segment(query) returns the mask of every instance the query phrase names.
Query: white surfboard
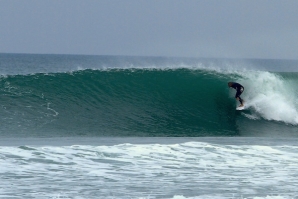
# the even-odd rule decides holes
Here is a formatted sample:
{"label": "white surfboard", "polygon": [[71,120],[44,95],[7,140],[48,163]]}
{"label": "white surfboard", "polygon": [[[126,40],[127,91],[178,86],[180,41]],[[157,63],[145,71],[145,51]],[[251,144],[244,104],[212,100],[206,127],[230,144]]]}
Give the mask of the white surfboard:
{"label": "white surfboard", "polygon": [[245,109],[245,105],[241,107],[237,107],[236,110],[244,110]]}

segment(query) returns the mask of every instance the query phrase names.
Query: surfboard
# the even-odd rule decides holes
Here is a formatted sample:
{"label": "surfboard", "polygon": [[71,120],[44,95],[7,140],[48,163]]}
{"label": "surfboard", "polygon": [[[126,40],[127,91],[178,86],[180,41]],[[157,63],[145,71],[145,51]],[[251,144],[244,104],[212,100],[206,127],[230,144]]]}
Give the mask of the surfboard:
{"label": "surfboard", "polygon": [[236,110],[244,110],[245,109],[245,105],[241,107],[237,107]]}

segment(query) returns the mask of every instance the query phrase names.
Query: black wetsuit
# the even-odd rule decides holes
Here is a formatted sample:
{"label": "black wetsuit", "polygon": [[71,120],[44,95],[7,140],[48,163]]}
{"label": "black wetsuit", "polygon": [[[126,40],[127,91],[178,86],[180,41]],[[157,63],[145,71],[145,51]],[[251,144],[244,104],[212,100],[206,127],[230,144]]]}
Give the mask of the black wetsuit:
{"label": "black wetsuit", "polygon": [[236,89],[236,93],[235,98],[239,98],[240,103],[241,103],[242,105],[243,101],[240,97],[240,96],[244,90],[244,88],[241,84],[233,82],[232,83],[231,87],[235,89]]}

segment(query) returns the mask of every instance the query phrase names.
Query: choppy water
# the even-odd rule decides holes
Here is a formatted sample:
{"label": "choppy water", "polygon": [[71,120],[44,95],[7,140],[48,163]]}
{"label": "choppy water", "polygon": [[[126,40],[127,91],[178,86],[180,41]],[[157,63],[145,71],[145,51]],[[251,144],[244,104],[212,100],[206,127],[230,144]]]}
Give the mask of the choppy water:
{"label": "choppy water", "polygon": [[[32,146],[0,146],[0,162],[1,168],[0,197],[31,198],[293,198],[297,197],[298,169],[297,170],[298,154],[297,139],[293,140],[284,139],[278,142],[272,139],[264,139],[260,140],[252,138],[246,140],[221,138],[168,138],[147,138],[143,139],[137,138],[130,139],[120,138],[86,139],[85,141],[96,145],[88,145],[72,144],[83,142],[76,138],[68,140],[55,139],[48,140],[49,146],[45,145],[41,146],[36,145],[39,139],[28,140]],[[67,146],[56,145],[64,143],[73,143]],[[107,142],[106,146],[101,142]]]}

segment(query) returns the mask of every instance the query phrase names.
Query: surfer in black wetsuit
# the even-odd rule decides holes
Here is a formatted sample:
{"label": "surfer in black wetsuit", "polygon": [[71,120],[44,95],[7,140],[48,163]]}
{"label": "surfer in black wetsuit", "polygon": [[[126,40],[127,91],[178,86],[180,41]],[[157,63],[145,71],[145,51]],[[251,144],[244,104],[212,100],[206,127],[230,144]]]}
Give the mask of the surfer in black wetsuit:
{"label": "surfer in black wetsuit", "polygon": [[241,84],[233,82],[228,82],[228,86],[234,88],[236,90],[236,94],[235,97],[238,101],[239,99],[240,105],[239,107],[243,107],[244,106],[243,102],[244,104],[244,100],[242,100],[240,96],[244,90],[244,88]]}

